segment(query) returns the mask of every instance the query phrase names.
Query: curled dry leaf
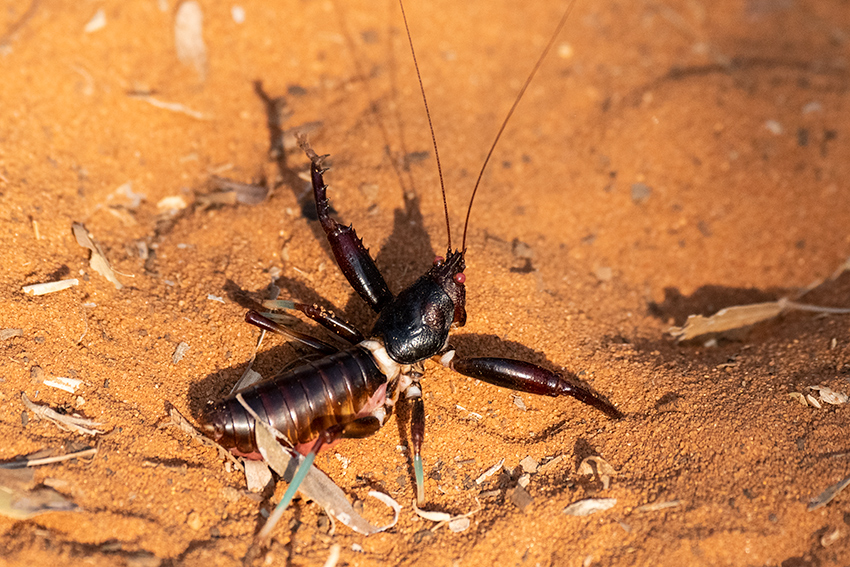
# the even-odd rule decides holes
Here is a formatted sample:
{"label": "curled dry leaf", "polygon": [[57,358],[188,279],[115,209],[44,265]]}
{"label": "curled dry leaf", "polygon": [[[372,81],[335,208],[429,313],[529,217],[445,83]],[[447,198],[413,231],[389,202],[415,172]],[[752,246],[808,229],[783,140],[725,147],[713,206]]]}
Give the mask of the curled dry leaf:
{"label": "curled dry leaf", "polygon": [[592,514],[596,512],[610,509],[616,504],[617,500],[613,498],[591,498],[577,501],[564,508],[563,513],[568,515],[577,516],[584,516]]}
{"label": "curled dry leaf", "polygon": [[76,240],[79,245],[90,250],[90,264],[91,268],[111,282],[119,290],[124,287],[118,280],[115,273],[99,245],[82,223],[72,223],[72,230]]}
{"label": "curled dry leaf", "polygon": [[430,511],[420,509],[417,505],[416,499],[413,499],[413,509],[416,514],[426,520],[438,523],[432,529],[432,532],[444,525],[448,524],[450,530],[456,533],[463,531],[468,528],[470,524],[469,517],[483,509],[480,502],[476,497],[477,508],[471,511],[457,516],[452,516],[446,512]]}
{"label": "curled dry leaf", "polygon": [[64,430],[87,435],[94,435],[101,434],[104,432],[97,429],[102,423],[79,417],[64,415],[59,413],[47,406],[36,404],[30,401],[25,393],[21,393],[21,398],[26,408],[34,413],[35,417],[45,419],[53,423]]}
{"label": "curled dry leaf", "polygon": [[798,401],[802,406],[808,407],[809,405],[805,397],[802,393],[798,392],[792,392],[788,394],[790,398]]}

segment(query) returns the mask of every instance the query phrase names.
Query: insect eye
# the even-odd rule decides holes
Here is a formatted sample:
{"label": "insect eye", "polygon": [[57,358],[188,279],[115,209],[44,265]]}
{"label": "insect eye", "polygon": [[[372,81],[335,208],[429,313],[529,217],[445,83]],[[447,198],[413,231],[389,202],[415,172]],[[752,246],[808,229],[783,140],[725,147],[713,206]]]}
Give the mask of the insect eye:
{"label": "insect eye", "polygon": [[453,278],[456,283],[461,285],[465,283],[466,277],[464,273],[456,273]]}
{"label": "insect eye", "polygon": [[444,257],[440,256],[436,256],[433,261],[434,265],[441,265],[444,261],[445,260]]}

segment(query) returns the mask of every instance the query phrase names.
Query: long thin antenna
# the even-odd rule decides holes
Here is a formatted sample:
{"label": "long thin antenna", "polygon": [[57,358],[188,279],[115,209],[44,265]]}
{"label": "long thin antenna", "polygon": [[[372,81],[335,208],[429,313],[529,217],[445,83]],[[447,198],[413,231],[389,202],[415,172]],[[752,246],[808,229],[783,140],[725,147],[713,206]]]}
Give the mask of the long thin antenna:
{"label": "long thin antenna", "polygon": [[493,154],[497,144],[508,123],[519,103],[533,79],[561,32],[575,4],[576,0],[572,0],[567,8],[545,48],[538,59],[513,103],[496,136],[490,148],[482,166],[472,192],[465,220],[463,233],[461,250],[465,251],[466,247],[465,243],[472,205],[485,170]]}
{"label": "long thin antenna", "polygon": [[448,250],[451,250],[451,233],[445,188],[442,171],[435,134],[420,72],[403,4],[402,0],[398,0],[401,10],[413,60],[420,88],[430,130],[433,144],[440,182],[446,222],[448,246]]}

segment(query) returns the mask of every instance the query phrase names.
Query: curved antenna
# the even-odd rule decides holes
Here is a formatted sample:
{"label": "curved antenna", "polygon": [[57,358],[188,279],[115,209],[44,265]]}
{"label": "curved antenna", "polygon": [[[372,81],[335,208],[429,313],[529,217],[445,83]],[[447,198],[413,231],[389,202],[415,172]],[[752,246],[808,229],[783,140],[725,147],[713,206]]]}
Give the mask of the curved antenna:
{"label": "curved antenna", "polygon": [[469,221],[474,200],[485,170],[504,131],[508,123],[519,103],[533,79],[561,32],[575,4],[576,0],[571,0],[570,3],[549,40],[545,48],[539,57],[512,105],[506,117],[501,125],[484,161],[474,186],[468,208],[464,225],[461,250],[465,251],[466,247],[465,243]]}
{"label": "curved antenna", "polygon": [[451,233],[445,188],[434,128],[432,123],[431,116],[415,52],[402,0],[399,0],[399,2],[404,22],[408,40],[420,88],[430,130],[433,144],[440,182],[447,230],[448,250],[451,250]]}

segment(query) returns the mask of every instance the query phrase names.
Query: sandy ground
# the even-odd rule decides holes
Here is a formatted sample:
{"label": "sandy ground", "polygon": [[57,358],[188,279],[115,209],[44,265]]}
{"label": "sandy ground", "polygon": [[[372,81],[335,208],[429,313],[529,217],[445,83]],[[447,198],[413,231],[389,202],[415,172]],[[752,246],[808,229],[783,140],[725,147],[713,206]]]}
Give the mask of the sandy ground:
{"label": "sandy ground", "polygon": [[[395,420],[368,441],[344,441],[316,461],[355,501],[376,487],[405,505],[396,528],[367,538],[339,525],[333,535],[319,507],[298,500],[276,531],[265,565],[322,565],[335,544],[342,547],[338,565],[738,565],[800,567],[850,564],[850,496],[842,494],[820,510],[806,511],[809,500],[850,473],[847,406],[805,407],[788,396],[815,384],[850,391],[850,317],[793,312],[716,346],[678,345],[664,332],[691,314],[788,296],[829,275],[850,256],[850,12],[846,2],[789,0],[621,2],[580,2],[505,134],[474,209],[468,239],[468,323],[452,341],[465,354],[515,357],[574,371],[628,415],[616,422],[571,399],[520,397],[434,367],[425,378],[427,508],[459,514],[477,509],[466,532],[453,533],[414,516],[405,430]],[[0,460],[50,449],[60,454],[77,446],[97,446],[96,457],[36,468],[34,482],[52,485],[79,507],[19,521],[0,516],[0,565],[239,565],[272,497],[247,494],[242,475],[227,471],[216,453],[164,424],[168,403],[193,420],[205,402],[223,396],[245,369],[259,333],[241,321],[247,306],[278,285],[282,296],[320,303],[367,327],[372,316],[344,282],[303,199],[307,159],[295,149],[283,177],[268,157],[267,113],[252,84],[260,79],[270,97],[286,96],[289,127],[321,121],[310,137],[318,152],[332,154],[331,197],[340,219],[357,227],[395,292],[413,280],[446,245],[433,151],[395,2],[242,0],[243,22],[232,3],[201,1],[206,60],[196,67],[178,60],[173,30],[177,8],[170,0],[62,2],[5,2],[0,17],[0,254],[3,306],[0,329],[22,329],[2,341]],[[564,8],[563,2],[410,2],[407,7],[441,150],[456,240],[472,183],[501,119]],[[260,205],[202,206],[214,174],[245,183],[267,180],[274,190]],[[92,437],[65,432],[24,410],[21,392],[36,402],[103,422],[108,433]],[[121,291],[89,267],[88,254],[72,237],[71,223],[84,222],[120,275]],[[805,295],[806,303],[850,307],[850,273]],[[274,337],[261,347],[255,368],[267,374],[299,355]],[[618,471],[607,489],[576,468],[589,455],[601,456]],[[584,518],[564,515],[565,506],[589,496],[617,499],[613,508]],[[530,475],[530,505],[518,506],[519,461],[528,456],[550,467]],[[39,298],[23,294],[24,285],[77,277],[79,286]],[[59,376],[82,381],[74,394],[44,384]],[[388,517],[382,506],[365,500],[365,514],[379,523]],[[503,458],[505,469],[479,485],[474,479]],[[172,215],[158,204],[179,196],[187,206]],[[171,361],[179,342],[190,347],[181,361]],[[181,105],[177,110],[155,106],[146,98]],[[138,202],[117,189],[128,183]]]}

